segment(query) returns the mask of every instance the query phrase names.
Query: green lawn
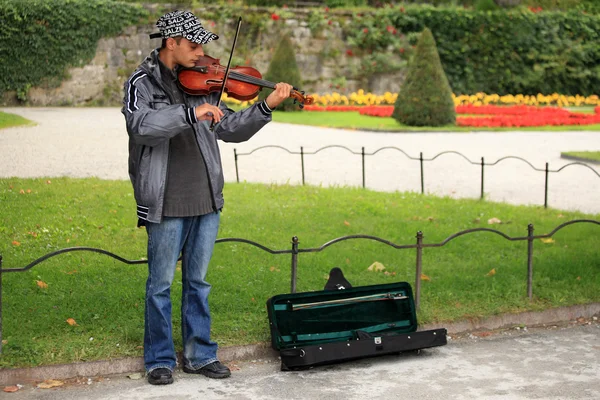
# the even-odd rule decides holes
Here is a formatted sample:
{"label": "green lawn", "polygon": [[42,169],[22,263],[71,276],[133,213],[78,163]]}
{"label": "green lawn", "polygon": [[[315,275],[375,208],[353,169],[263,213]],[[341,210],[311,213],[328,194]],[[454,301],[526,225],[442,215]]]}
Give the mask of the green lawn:
{"label": "green lawn", "polygon": [[0,111],[0,129],[18,126],[25,125],[34,125],[35,123],[20,116],[13,114],[7,113]]}
{"label": "green lawn", "polygon": [[[579,217],[600,220],[600,216],[537,207],[521,207],[476,200],[456,200],[410,193],[380,193],[363,189],[227,183],[225,190],[226,201],[219,238],[240,237],[258,242],[273,249],[291,249],[291,238],[298,235],[301,249],[317,247],[337,237],[354,234],[375,235],[398,244],[414,244],[417,231],[425,232],[424,243],[437,243],[460,230],[478,227],[494,228],[514,237],[527,235],[527,224],[534,223],[536,235],[547,233],[560,224]],[[127,265],[103,255],[87,252],[74,252],[56,256],[25,272],[3,274],[3,353],[0,357],[0,367],[17,367],[142,355],[144,292],[147,265]],[[568,226],[557,233],[552,241],[534,241],[534,299],[530,302],[526,295],[527,242],[509,242],[498,235],[483,232],[462,236],[442,247],[423,249],[423,272],[430,280],[424,280],[419,323],[445,321],[600,301],[600,226],[587,223]],[[0,179],[0,251],[6,268],[19,268],[50,252],[73,246],[99,247],[131,260],[145,257],[146,231],[136,228],[135,206],[129,182],[92,179],[47,178],[43,179]],[[212,285],[213,337],[223,346],[270,341],[265,303],[270,296],[290,291],[290,254],[272,255],[244,243],[218,243],[207,278]],[[317,253],[299,254],[298,291],[322,290],[328,270],[339,265],[353,286],[406,281],[414,285],[415,249],[398,250],[371,240],[347,240]],[[177,271],[173,290],[176,349],[181,350],[180,320],[181,272]],[[366,269],[376,261],[384,264],[387,274]],[[504,223],[488,226],[487,220],[496,217]],[[66,322],[70,317],[78,324],[73,326]]]}
{"label": "green lawn", "polygon": [[564,155],[574,157],[581,159],[585,161],[591,161],[600,162],[600,151],[583,151],[579,152],[563,152],[560,154]]}

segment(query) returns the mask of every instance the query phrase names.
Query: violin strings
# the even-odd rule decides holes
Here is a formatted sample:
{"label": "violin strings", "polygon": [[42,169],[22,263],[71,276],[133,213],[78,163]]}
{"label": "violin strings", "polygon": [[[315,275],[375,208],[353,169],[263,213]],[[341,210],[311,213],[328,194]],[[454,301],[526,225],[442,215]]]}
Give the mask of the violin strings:
{"label": "violin strings", "polygon": [[[253,84],[264,87],[275,89],[275,83],[268,81],[249,75],[241,73],[234,71],[229,72],[230,77],[234,78],[235,80],[239,80],[248,83]],[[225,72],[226,67],[218,65],[214,66],[217,72]]]}
{"label": "violin strings", "polygon": [[240,79],[237,80],[242,80],[248,83],[254,84],[274,89],[274,84],[271,82],[258,78],[248,75],[235,72],[230,72],[230,76],[236,78],[236,77]]}
{"label": "violin strings", "polygon": [[[249,75],[248,75],[234,71],[230,71],[230,77],[235,77],[240,78],[236,80],[243,80],[244,82],[266,87],[274,89],[274,84],[271,82]],[[220,66],[216,66],[217,72],[225,72],[226,67]]]}

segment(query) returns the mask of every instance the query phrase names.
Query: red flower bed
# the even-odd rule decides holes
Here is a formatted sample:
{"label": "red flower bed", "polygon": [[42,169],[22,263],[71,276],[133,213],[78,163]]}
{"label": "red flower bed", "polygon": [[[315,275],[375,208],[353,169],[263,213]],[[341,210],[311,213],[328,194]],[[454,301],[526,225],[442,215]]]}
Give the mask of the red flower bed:
{"label": "red flower bed", "polygon": [[[554,107],[516,106],[505,107],[491,106],[471,106],[456,106],[456,114],[470,114],[489,115],[485,117],[457,117],[457,125],[465,127],[524,127],[547,126],[581,125],[600,124],[600,107],[594,108],[595,114],[573,113],[565,109]],[[309,111],[358,111],[362,115],[381,117],[392,117],[394,106],[386,106],[306,106],[305,109]]]}
{"label": "red flower bed", "polygon": [[545,107],[527,106],[523,105],[502,107],[491,105],[484,106],[465,105],[461,106],[456,106],[456,114],[474,114],[497,115],[526,115],[534,113],[535,114],[569,115],[570,111],[557,107]]}

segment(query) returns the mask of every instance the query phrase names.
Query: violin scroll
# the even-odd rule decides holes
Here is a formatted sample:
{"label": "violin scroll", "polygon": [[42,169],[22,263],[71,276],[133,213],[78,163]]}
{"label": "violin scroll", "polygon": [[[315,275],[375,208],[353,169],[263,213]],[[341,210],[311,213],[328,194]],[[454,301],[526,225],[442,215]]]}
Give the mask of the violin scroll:
{"label": "violin scroll", "polygon": [[304,108],[305,105],[312,105],[315,99],[311,96],[305,96],[304,93],[306,92],[293,89],[290,94],[290,97],[294,99],[294,104],[298,103],[300,108]]}

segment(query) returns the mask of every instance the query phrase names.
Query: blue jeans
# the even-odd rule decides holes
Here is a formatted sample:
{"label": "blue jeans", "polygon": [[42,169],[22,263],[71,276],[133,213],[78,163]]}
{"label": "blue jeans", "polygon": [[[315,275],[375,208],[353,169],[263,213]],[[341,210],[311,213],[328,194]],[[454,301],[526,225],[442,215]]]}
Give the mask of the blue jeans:
{"label": "blue jeans", "polygon": [[170,291],[179,254],[182,253],[182,298],[181,315],[184,363],[188,368],[197,369],[216,361],[217,344],[210,340],[211,321],[208,300],[211,286],[205,279],[219,227],[220,212],[200,216],[177,218],[165,217],[161,223],[146,223],[148,235],[148,265],[149,273],[146,286],[144,352],[145,369],[149,372],[158,368],[174,369],[176,365],[176,355],[172,335],[171,302]]}

